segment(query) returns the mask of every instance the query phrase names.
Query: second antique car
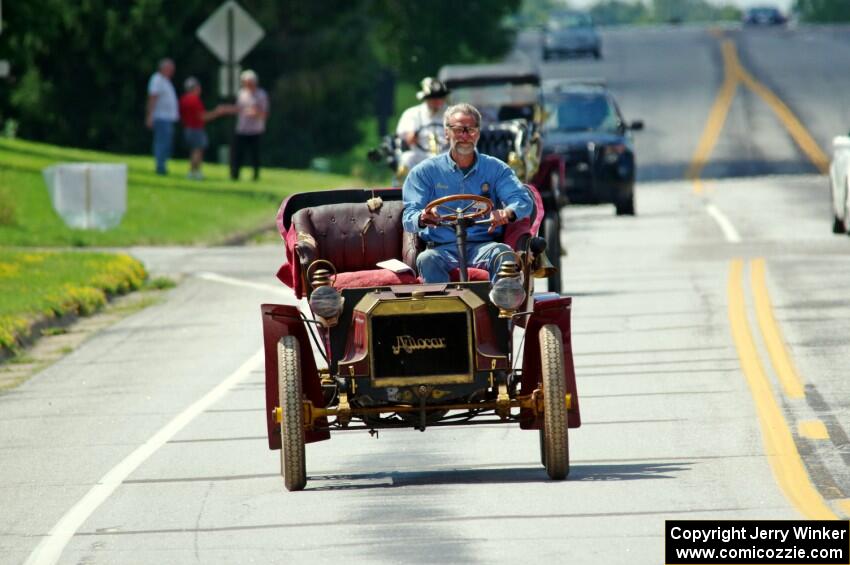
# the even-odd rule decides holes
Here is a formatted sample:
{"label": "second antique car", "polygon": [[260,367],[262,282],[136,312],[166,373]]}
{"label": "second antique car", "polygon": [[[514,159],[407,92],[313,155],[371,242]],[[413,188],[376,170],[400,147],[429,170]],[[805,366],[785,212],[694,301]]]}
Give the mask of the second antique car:
{"label": "second antique car", "polygon": [[[572,299],[553,293],[534,293],[533,277],[548,274],[544,239],[535,236],[544,214],[542,200],[534,187],[528,186],[534,201],[533,216],[509,224],[503,240],[511,246],[494,283],[486,271],[466,267],[464,258],[449,284],[421,284],[415,271],[416,254],[422,249],[414,235],[401,230],[402,205],[400,189],[358,189],[297,193],[283,202],[278,215],[278,226],[286,244],[286,259],[277,276],[310,306],[304,309],[284,304],[265,304],[261,306],[265,352],[266,415],[269,448],[281,450],[281,470],[287,490],[303,490],[308,480],[305,444],[331,439],[335,431],[349,429],[374,430],[501,423],[539,431],[541,461],[550,479],[563,480],[569,472],[568,428],[581,425],[572,355],[570,317]],[[484,196],[456,195],[435,200],[427,206],[440,216],[442,224],[453,227],[463,249],[467,226],[486,220],[494,204]]]}

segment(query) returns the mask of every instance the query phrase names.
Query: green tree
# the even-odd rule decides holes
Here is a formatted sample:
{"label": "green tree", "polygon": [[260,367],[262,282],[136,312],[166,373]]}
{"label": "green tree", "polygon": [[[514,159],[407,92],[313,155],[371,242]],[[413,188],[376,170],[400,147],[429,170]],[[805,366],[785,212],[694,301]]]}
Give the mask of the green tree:
{"label": "green tree", "polygon": [[[499,56],[511,47],[514,35],[502,28],[504,17],[518,10],[519,0],[471,0],[460,6],[449,0],[406,2],[395,0],[240,0],[240,4],[265,28],[266,36],[242,63],[243,68],[255,68],[271,98],[271,111],[262,153],[268,162],[290,166],[305,166],[313,155],[339,153],[355,145],[361,137],[360,120],[372,111],[374,80],[380,68],[389,68],[404,80],[415,80],[437,71],[442,64],[477,61]],[[195,38],[195,31],[223,0],[30,0],[5,5],[3,33],[0,37],[0,58],[9,59],[14,75],[0,87],[0,118],[11,117],[18,121],[20,136],[65,145],[129,152],[149,152],[150,136],[143,123],[147,81],[161,58],[170,55],[178,65],[174,83],[178,88],[189,74],[197,76],[204,87],[204,99],[208,106],[217,103],[219,61]],[[212,141],[227,141],[233,129],[232,117],[210,124]]]}
{"label": "green tree", "polygon": [[521,0],[467,0],[460,4],[453,0],[433,0],[426,2],[391,0],[372,0],[370,11],[373,23],[375,49],[384,65],[396,71],[402,80],[417,81],[427,75],[434,75],[441,65],[485,61],[505,54],[514,43],[514,32],[502,25],[505,17],[518,11]]}
{"label": "green tree", "polygon": [[591,7],[589,11],[595,22],[600,25],[610,25],[631,24],[643,22],[649,20],[649,13],[645,4],[639,0],[630,1],[618,0],[605,0],[597,3]]}
{"label": "green tree", "polygon": [[825,23],[850,21],[850,3],[845,1],[829,0],[796,0],[794,10],[799,13],[801,21]]}

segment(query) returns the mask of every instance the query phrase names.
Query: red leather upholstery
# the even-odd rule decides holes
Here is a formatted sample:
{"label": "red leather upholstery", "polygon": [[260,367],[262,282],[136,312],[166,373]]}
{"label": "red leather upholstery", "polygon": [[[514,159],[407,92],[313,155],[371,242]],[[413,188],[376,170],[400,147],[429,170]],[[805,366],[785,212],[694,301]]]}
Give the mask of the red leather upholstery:
{"label": "red leather upholstery", "polygon": [[416,283],[416,275],[412,273],[397,273],[376,267],[376,263],[393,258],[403,260],[411,267],[415,267],[416,249],[413,235],[403,233],[401,218],[404,204],[400,201],[387,201],[376,211],[371,211],[365,203],[340,203],[303,208],[292,215],[292,224],[297,236],[295,247],[303,273],[316,258],[330,261],[338,271],[334,286],[338,288],[347,288]]}
{"label": "red leather upholstery", "polygon": [[[397,273],[376,267],[376,263],[389,259],[400,259],[415,271],[417,255],[424,247],[415,235],[403,231],[402,224],[403,201],[385,201],[379,209],[371,211],[364,202],[338,203],[304,207],[294,212],[291,218],[292,229],[287,231],[286,242],[293,246],[300,265],[298,278],[278,275],[284,282],[296,289],[296,294],[310,264],[317,259],[329,260],[337,270],[334,286],[341,288],[367,287],[397,284],[411,284],[418,281],[414,273]],[[515,249],[521,248],[529,235],[536,233],[542,219],[542,201],[537,191],[529,187],[535,204],[532,216],[507,225],[503,240]],[[472,281],[486,281],[490,278],[485,269],[468,268],[468,279]],[[455,269],[450,275],[453,282],[459,280],[459,270]],[[289,269],[283,275],[294,272]]]}

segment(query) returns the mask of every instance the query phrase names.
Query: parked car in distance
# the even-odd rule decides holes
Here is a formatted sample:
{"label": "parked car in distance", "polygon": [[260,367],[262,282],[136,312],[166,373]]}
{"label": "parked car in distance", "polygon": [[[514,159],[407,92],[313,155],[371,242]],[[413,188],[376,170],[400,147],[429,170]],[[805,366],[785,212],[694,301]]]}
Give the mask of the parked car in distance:
{"label": "parked car in distance", "polygon": [[598,81],[555,81],[544,85],[544,101],[547,118],[544,124],[544,155],[557,154],[563,158],[565,169],[563,192],[571,203],[614,203],[617,215],[635,215],[634,188],[636,170],[632,132],[643,129],[643,121],[626,122],[613,96],[604,84]]}
{"label": "parked car in distance", "polygon": [[592,56],[597,59],[602,57],[601,40],[595,28],[591,17],[587,13],[572,11],[560,11],[552,13],[544,29],[543,35],[542,56],[543,60],[548,60],[554,57],[567,56]]}
{"label": "parked car in distance", "polygon": [[787,23],[787,19],[777,8],[773,7],[762,6],[760,7],[754,7],[746,9],[743,14],[742,19],[744,25],[759,26],[764,26],[783,25]]}
{"label": "parked car in distance", "polygon": [[833,139],[833,157],[830,167],[830,183],[833,217],[832,232],[838,234],[850,234],[850,136],[838,136]]}

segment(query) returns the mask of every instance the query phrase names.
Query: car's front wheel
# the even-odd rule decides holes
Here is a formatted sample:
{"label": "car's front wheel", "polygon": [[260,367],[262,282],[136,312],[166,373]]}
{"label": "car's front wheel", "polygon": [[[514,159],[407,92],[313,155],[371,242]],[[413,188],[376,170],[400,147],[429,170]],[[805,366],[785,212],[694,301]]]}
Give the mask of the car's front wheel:
{"label": "car's front wheel", "polygon": [[287,491],[303,490],[307,479],[306,472],[304,417],[300,366],[300,352],[298,340],[293,336],[284,336],[278,343],[278,370],[280,407],[282,411],[280,425],[282,446],[281,451],[281,470]]}
{"label": "car's front wheel", "polygon": [[556,480],[564,480],[569,473],[568,414],[566,403],[566,388],[564,372],[564,358],[562,336],[560,329],[555,324],[548,324],[541,327],[539,335],[541,359],[541,375],[543,390],[544,416],[543,441],[541,443],[541,459],[550,478]]}

